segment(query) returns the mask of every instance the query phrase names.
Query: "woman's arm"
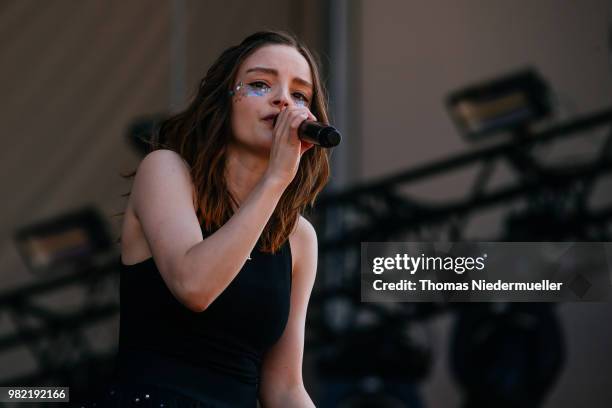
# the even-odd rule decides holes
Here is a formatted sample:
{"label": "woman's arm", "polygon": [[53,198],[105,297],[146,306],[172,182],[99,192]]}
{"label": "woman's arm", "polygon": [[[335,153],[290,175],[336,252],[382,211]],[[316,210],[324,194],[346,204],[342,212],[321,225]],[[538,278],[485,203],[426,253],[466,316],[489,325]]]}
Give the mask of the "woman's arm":
{"label": "woman's arm", "polygon": [[193,185],[187,165],[177,153],[169,150],[156,150],[145,157],[138,169],[132,189],[131,204],[138,219],[156,264],[169,289],[178,300],[193,311],[203,311],[229,285],[246,261],[274,210],[284,190],[284,185],[269,178],[264,177],[228,222],[212,235],[204,240],[195,210],[197,205],[193,192]]}
{"label": "woman's arm", "polygon": [[264,408],[285,407],[315,407],[304,386],[302,376],[302,369],[305,323],[308,303],[315,279],[317,264],[317,239],[315,230],[306,219],[300,217],[296,231],[290,238],[291,251],[294,261],[289,318],[283,334],[276,344],[266,353],[262,366],[260,393],[260,402]]}

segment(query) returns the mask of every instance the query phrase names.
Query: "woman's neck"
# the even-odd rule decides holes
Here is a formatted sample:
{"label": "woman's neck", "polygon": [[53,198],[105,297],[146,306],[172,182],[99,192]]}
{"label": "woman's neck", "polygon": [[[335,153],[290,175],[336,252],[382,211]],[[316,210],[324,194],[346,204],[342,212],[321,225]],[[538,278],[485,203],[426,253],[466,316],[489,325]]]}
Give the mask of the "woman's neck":
{"label": "woman's neck", "polygon": [[226,177],[228,188],[239,204],[242,203],[261,179],[268,167],[268,160],[250,154],[237,151],[228,146],[226,162]]}

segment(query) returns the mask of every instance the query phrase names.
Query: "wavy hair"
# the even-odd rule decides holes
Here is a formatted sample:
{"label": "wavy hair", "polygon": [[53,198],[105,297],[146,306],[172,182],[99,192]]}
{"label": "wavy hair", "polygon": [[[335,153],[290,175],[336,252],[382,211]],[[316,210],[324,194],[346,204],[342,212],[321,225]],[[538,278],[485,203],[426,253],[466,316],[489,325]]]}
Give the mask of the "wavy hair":
{"label": "wavy hair", "polygon": [[[197,93],[186,109],[162,122],[152,144],[152,150],[163,148],[175,151],[189,164],[197,202],[197,218],[208,232],[216,230],[229,220],[238,204],[228,188],[225,176],[227,149],[231,136],[231,100],[230,91],[233,87],[239,68],[246,58],[260,48],[269,45],[286,45],[294,48],[308,61],[313,81],[313,95],[310,109],[320,122],[329,124],[326,92],[319,73],[318,62],[308,48],[293,35],[279,31],[261,31],[248,36],[242,42],[223,51],[200,82]],[[260,250],[275,253],[288,238],[297,223],[299,215],[314,204],[316,198],[329,179],[329,151],[316,145],[302,155],[296,176],[284,192],[262,233],[259,243]]]}

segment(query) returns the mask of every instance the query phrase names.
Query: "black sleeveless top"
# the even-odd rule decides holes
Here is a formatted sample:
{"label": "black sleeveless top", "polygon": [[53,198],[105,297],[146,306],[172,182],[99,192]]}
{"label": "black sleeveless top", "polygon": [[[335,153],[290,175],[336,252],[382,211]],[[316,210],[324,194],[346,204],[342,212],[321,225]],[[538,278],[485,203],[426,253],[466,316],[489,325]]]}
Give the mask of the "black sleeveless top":
{"label": "black sleeveless top", "polygon": [[193,312],[179,302],[168,289],[152,258],[133,265],[121,265],[120,282],[120,321],[119,346],[115,377],[118,384],[150,384],[174,390],[215,407],[256,407],[260,372],[263,354],[280,338],[288,321],[291,286],[291,253],[288,239],[275,254],[261,252],[255,247],[242,269],[226,289],[201,313]]}

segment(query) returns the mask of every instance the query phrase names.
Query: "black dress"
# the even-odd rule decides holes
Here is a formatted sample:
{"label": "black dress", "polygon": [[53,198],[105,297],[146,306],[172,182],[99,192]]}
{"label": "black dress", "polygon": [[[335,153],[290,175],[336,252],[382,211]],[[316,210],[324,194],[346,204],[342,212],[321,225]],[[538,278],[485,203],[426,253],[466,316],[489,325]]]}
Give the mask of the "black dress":
{"label": "black dress", "polygon": [[83,404],[86,408],[95,407],[216,407],[256,407],[263,354],[280,338],[288,321],[291,286],[291,253],[288,240],[275,254],[261,252],[256,248],[234,280],[203,313],[193,312],[177,301],[167,287],[152,258],[136,264],[127,266],[122,264],[120,278],[120,321],[119,344],[115,374],[112,382],[103,394],[88,404]]}

